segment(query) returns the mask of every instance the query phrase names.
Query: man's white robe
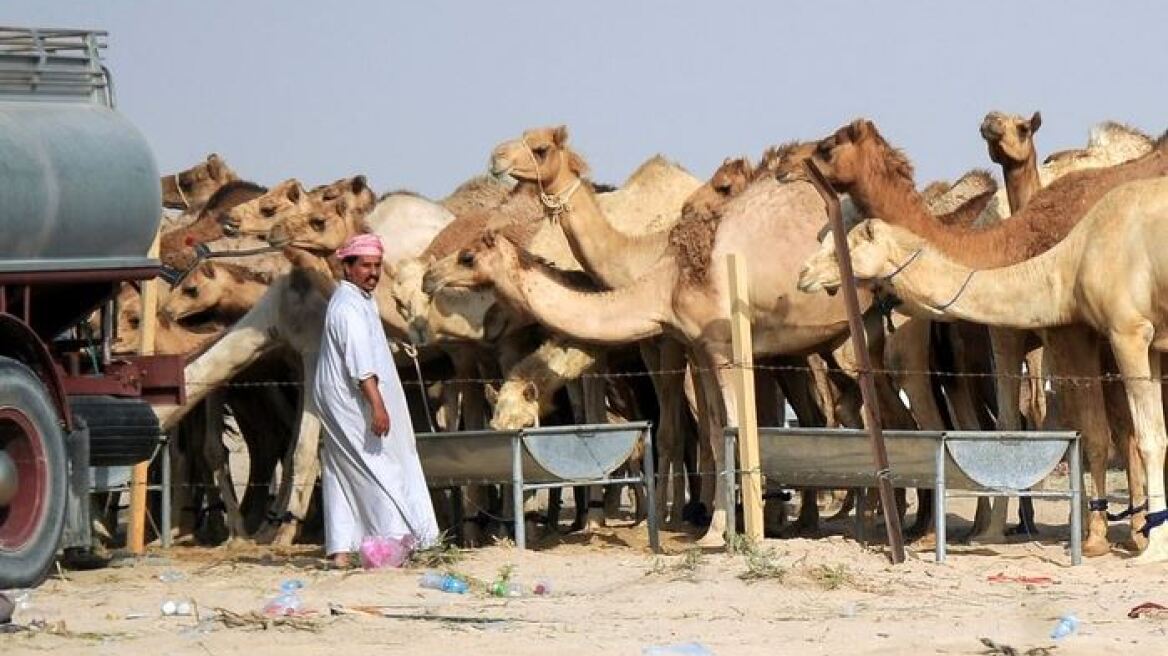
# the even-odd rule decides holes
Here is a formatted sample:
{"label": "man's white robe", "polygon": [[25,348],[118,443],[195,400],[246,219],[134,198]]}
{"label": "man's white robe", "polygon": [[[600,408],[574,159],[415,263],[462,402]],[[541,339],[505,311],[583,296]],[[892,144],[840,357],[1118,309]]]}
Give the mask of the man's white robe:
{"label": "man's white robe", "polygon": [[[421,545],[430,545],[438,538],[438,528],[418,455],[407,403],[374,300],[355,285],[345,280],[337,287],[329,303],[313,391],[325,432],[322,450],[322,484],[327,554],[358,551],[364,537],[400,538],[411,533]],[[371,432],[371,409],[360,388],[360,382],[375,374],[391,423],[390,433],[383,438]]]}

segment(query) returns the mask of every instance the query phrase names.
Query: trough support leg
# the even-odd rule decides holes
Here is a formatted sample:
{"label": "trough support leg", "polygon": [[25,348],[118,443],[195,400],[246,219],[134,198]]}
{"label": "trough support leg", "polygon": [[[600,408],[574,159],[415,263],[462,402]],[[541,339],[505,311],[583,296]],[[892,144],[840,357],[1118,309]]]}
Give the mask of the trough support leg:
{"label": "trough support leg", "polygon": [[727,509],[726,529],[727,541],[737,534],[736,489],[736,471],[737,467],[736,460],[736,430],[724,430],[725,450],[724,469],[716,474],[723,477],[726,498],[724,504]]}
{"label": "trough support leg", "polygon": [[936,534],[935,549],[935,558],[937,563],[944,563],[946,556],[946,517],[945,458],[946,451],[945,438],[941,437],[937,442],[935,454],[935,478],[934,497],[935,529]]}
{"label": "trough support leg", "polygon": [[1080,565],[1082,558],[1082,519],[1083,515],[1082,500],[1082,470],[1080,446],[1080,437],[1077,433],[1075,438],[1069,441],[1070,465],[1071,474],[1070,489],[1071,510],[1070,517],[1071,545],[1071,553],[1072,565]]}
{"label": "trough support leg", "polygon": [[512,438],[512,486],[513,518],[514,534],[517,547],[521,551],[526,548],[525,523],[524,506],[523,502],[524,488],[522,466],[522,452],[523,448],[521,434],[517,433]]}
{"label": "trough support leg", "polygon": [[169,437],[165,433],[161,436],[161,446],[160,450],[161,466],[160,521],[161,525],[159,529],[161,546],[166,549],[172,547],[172,501],[171,490],[172,484],[171,479],[172,478]]}
{"label": "trough support leg", "polygon": [[855,497],[856,501],[854,526],[857,542],[866,547],[866,522],[868,510],[867,503],[867,487],[859,487],[855,489]]}
{"label": "trough support leg", "polygon": [[451,496],[451,504],[452,524],[454,544],[459,545],[463,545],[464,533],[464,520],[463,487],[452,487],[448,489]]}
{"label": "trough support leg", "polygon": [[655,474],[654,463],[654,447],[651,429],[647,427],[643,433],[644,446],[643,451],[642,479],[645,487],[645,499],[647,503],[647,519],[649,534],[649,544],[653,553],[660,553],[659,528],[659,518],[656,506]]}

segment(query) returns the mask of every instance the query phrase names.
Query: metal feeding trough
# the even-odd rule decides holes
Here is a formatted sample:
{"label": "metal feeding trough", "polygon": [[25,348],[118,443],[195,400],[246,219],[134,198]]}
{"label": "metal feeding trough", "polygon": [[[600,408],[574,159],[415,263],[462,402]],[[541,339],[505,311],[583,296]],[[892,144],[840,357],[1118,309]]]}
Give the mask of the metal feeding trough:
{"label": "metal feeding trough", "polygon": [[[1070,502],[1072,564],[1081,563],[1081,464],[1078,432],[884,431],[892,482],[897,487],[934,488],[937,562],[944,562],[946,550],[946,499],[951,497],[1000,496],[1063,498]],[[801,428],[759,428],[760,473],[772,482],[794,487],[871,487],[877,483],[868,433],[859,429]],[[1032,490],[1066,455],[1070,458],[1070,485],[1067,491]],[[735,502],[735,465],[737,427],[726,428],[726,467],[723,472],[729,496],[728,508]],[[730,532],[735,531],[733,513],[728,514]]]}
{"label": "metal feeding trough", "polygon": [[[512,484],[515,541],[521,550],[527,546],[523,518],[523,493],[532,490],[587,485],[639,484],[645,486],[650,544],[654,552],[659,549],[655,503],[652,447],[649,421],[618,424],[554,426],[505,431],[492,430],[426,433],[417,433],[418,453],[430,487],[453,487],[488,484]],[[613,473],[630,458],[642,439],[644,443],[642,473],[637,476],[612,477]]]}

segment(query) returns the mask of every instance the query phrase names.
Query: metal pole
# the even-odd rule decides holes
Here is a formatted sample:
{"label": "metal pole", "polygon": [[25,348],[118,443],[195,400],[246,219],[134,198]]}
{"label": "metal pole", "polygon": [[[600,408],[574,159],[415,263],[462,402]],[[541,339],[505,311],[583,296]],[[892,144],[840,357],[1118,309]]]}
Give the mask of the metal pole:
{"label": "metal pole", "polygon": [[1071,505],[1070,525],[1071,535],[1071,551],[1072,565],[1080,565],[1082,558],[1082,494],[1081,490],[1082,486],[1081,455],[1080,451],[1081,441],[1081,435],[1077,433],[1075,438],[1071,441],[1069,450],[1071,475],[1070,489]]}
{"label": "metal pole", "polygon": [[898,512],[895,501],[887,453],[882,433],[881,420],[872,370],[863,327],[847,239],[838,200],[830,185],[813,160],[809,159],[804,161],[812,183],[823,198],[831,224],[841,276],[845,302],[847,309],[852,342],[860,366],[859,381],[870,439],[889,544],[893,563],[901,563],[905,559],[903,539]]}
{"label": "metal pole", "polygon": [[512,438],[512,485],[514,534],[517,547],[521,551],[526,548],[524,515],[523,510],[523,493],[522,451],[523,447],[521,433],[516,432]]}
{"label": "metal pole", "polygon": [[170,548],[172,544],[172,499],[171,492],[172,478],[169,435],[163,434],[162,439],[161,466],[160,524],[161,544],[162,548]]}
{"label": "metal pole", "polygon": [[653,451],[654,444],[653,442],[651,428],[647,427],[643,432],[644,440],[642,473],[647,505],[647,519],[649,534],[650,548],[655,553],[660,553],[659,532],[656,502],[655,473]]}
{"label": "metal pole", "polygon": [[724,502],[727,511],[726,522],[726,533],[728,538],[737,533],[736,519],[736,480],[735,475],[737,467],[736,460],[736,440],[738,428],[728,427],[724,432],[725,448],[724,469],[717,474],[723,477],[724,482],[725,498]]}
{"label": "metal pole", "polygon": [[946,482],[945,475],[946,453],[945,437],[943,434],[937,441],[935,456],[935,485],[934,490],[935,538],[935,559],[937,563],[944,563],[946,556],[946,511]]}

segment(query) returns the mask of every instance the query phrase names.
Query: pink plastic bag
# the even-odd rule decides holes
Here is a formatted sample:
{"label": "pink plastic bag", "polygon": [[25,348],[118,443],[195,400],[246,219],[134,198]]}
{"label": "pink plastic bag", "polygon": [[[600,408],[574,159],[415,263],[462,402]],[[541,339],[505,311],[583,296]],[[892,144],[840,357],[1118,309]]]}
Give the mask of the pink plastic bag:
{"label": "pink plastic bag", "polygon": [[403,565],[416,545],[413,535],[406,535],[401,538],[375,537],[368,537],[363,540],[360,549],[362,564],[365,569],[375,569],[385,567],[392,567],[397,568]]}

